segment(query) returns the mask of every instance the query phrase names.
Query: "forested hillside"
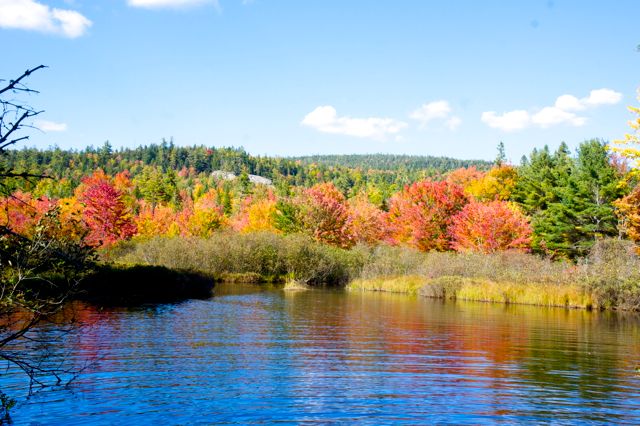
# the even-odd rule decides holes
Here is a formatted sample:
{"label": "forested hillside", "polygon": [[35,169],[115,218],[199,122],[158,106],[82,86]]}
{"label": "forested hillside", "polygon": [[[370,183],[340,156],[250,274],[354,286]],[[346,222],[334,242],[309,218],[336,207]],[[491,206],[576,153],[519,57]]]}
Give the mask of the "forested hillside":
{"label": "forested hillside", "polygon": [[[406,184],[425,178],[440,178],[455,168],[474,166],[481,170],[487,170],[492,164],[485,161],[467,161],[441,157],[382,154],[362,155],[338,155],[291,158],[259,156],[254,156],[239,148],[192,146],[178,146],[171,142],[164,141],[159,144],[114,150],[108,142],[99,148],[91,147],[78,151],[57,148],[43,149],[27,148],[9,151],[6,159],[8,168],[20,172],[45,175],[69,183],[67,189],[77,186],[84,177],[99,169],[110,175],[127,171],[133,179],[147,167],[157,168],[164,173],[177,173],[207,176],[218,170],[232,173],[240,177],[243,173],[261,176],[272,180],[276,186],[310,186],[322,182],[333,182],[345,195],[356,194],[364,188],[374,186],[387,195]],[[58,196],[69,196],[71,192],[63,190]],[[15,182],[22,188],[23,183]]]}
{"label": "forested hillside", "polygon": [[481,160],[463,160],[446,157],[423,156],[388,154],[381,154],[376,154],[325,155],[318,155],[291,157],[292,160],[300,162],[305,165],[312,164],[317,164],[331,166],[339,166],[353,168],[363,168],[368,169],[414,171],[422,170],[445,171],[465,167],[475,166],[480,169],[486,169],[490,167],[492,163]]}

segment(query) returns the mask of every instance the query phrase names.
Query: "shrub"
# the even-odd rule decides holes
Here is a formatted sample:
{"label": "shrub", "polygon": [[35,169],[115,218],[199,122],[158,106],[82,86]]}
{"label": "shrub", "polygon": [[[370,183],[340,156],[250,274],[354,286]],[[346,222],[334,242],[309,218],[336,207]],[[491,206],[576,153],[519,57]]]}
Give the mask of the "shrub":
{"label": "shrub", "polygon": [[630,310],[640,310],[640,259],[636,253],[634,244],[629,241],[613,239],[604,239],[596,242],[589,255],[582,263],[582,271],[587,288],[595,295],[599,306],[615,309]]}
{"label": "shrub", "polygon": [[110,253],[110,258],[119,262],[164,266],[173,269],[182,269],[209,274],[220,280],[233,274],[258,274],[262,281],[283,281],[291,278],[305,283],[322,284],[344,284],[359,273],[366,257],[363,251],[358,249],[346,250],[318,243],[308,236],[297,234],[284,236],[266,232],[243,234],[219,232],[207,239],[199,238],[174,238],[158,237],[151,239],[134,241],[122,245]]}

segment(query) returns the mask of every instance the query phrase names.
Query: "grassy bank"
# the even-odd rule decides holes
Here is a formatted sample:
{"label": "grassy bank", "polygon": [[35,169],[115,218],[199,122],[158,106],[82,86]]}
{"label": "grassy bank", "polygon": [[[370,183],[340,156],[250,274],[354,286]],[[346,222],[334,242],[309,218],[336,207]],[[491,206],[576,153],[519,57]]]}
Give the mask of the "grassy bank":
{"label": "grassy bank", "polygon": [[369,247],[359,246],[349,251],[320,244],[308,237],[297,235],[281,236],[268,233],[240,234],[220,233],[209,239],[159,238],[129,242],[107,254],[110,261],[157,266],[207,275],[218,281],[237,282],[295,282],[307,285],[346,285],[353,290],[389,291],[431,297],[552,306],[630,310],[640,310],[640,261],[629,242],[607,239],[596,244],[589,256],[577,263],[563,262],[517,252],[505,252],[490,254],[439,252],[425,253],[409,249],[385,246]]}
{"label": "grassy bank", "polygon": [[584,286],[577,284],[541,284],[506,282],[499,282],[478,278],[469,278],[457,276],[445,276],[431,279],[417,276],[406,276],[355,280],[346,287],[350,290],[357,291],[379,291],[409,294],[433,298],[515,304],[525,304],[541,306],[593,309],[597,307],[597,301],[593,294]]}
{"label": "grassy bank", "polygon": [[517,252],[505,252],[493,254],[420,253],[414,251],[385,247],[377,248],[365,264],[359,278],[347,285],[350,290],[395,292],[437,298],[592,309],[640,310],[640,262],[631,243],[615,240],[605,240],[596,244],[591,253],[577,264],[557,261]]}
{"label": "grassy bank", "polygon": [[177,269],[206,274],[218,281],[245,282],[278,282],[282,283],[293,280],[306,284],[320,284],[345,285],[358,274],[364,264],[367,254],[365,249],[344,250],[318,243],[308,237],[300,235],[281,236],[270,233],[255,233],[247,234],[219,233],[208,239],[196,238],[155,238],[129,242],[120,246],[109,253],[107,259],[117,263],[125,263],[162,266],[171,269]]}

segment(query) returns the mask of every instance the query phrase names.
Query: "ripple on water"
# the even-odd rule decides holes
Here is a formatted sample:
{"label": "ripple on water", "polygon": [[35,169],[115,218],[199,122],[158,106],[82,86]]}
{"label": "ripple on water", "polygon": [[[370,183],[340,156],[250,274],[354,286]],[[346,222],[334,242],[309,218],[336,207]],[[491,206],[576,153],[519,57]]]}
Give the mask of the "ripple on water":
{"label": "ripple on water", "polygon": [[[456,423],[509,422],[619,422],[636,423],[640,421],[640,380],[633,369],[640,364],[639,322],[633,317],[565,310],[466,303],[448,303],[392,295],[313,291],[289,293],[274,290],[249,292],[245,287],[238,295],[229,289],[210,300],[136,309],[99,310],[89,306],[75,306],[83,327],[66,336],[64,352],[67,361],[79,365],[97,359],[69,388],[41,392],[19,404],[12,417],[16,424],[47,423],[84,424],[144,423],[258,423],[270,421],[311,422],[407,423],[442,422]],[[2,377],[3,390],[20,392],[20,376],[10,371]]]}

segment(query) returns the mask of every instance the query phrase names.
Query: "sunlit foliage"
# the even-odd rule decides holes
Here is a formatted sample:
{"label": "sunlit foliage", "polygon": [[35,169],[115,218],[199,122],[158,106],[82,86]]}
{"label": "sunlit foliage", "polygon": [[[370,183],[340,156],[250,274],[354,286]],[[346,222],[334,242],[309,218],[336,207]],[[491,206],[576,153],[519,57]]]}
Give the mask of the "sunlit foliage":
{"label": "sunlit foliage", "polygon": [[92,246],[108,246],[132,236],[136,233],[136,228],[130,211],[125,204],[123,192],[116,188],[109,177],[100,170],[84,180],[78,191],[78,201],[84,205],[83,214],[83,219],[89,231],[85,239],[86,243]]}
{"label": "sunlit foliage", "polygon": [[516,249],[526,251],[530,248],[532,229],[527,218],[523,214],[517,206],[508,202],[496,200],[488,203],[473,201],[466,205],[453,219],[449,231],[452,238],[452,248],[458,251],[470,251],[488,253],[505,250]]}
{"label": "sunlit foliage", "polygon": [[440,182],[425,180],[405,187],[403,191],[396,194],[391,198],[388,216],[389,236],[391,242],[395,244],[407,245],[424,251],[435,250],[443,251],[450,249],[450,236],[447,229],[451,223],[453,216],[459,212],[468,201],[462,187],[444,181]]}

